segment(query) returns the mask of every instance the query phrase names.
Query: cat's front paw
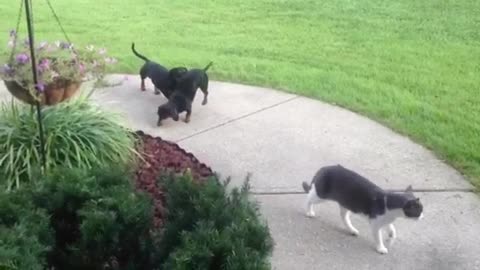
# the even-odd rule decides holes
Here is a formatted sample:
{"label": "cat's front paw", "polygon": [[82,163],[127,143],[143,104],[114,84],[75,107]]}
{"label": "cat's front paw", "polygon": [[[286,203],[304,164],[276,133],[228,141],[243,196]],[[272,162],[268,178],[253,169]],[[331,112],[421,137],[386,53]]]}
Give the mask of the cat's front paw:
{"label": "cat's front paw", "polygon": [[386,247],[382,246],[378,246],[376,249],[377,252],[381,254],[386,254],[388,253],[388,249]]}

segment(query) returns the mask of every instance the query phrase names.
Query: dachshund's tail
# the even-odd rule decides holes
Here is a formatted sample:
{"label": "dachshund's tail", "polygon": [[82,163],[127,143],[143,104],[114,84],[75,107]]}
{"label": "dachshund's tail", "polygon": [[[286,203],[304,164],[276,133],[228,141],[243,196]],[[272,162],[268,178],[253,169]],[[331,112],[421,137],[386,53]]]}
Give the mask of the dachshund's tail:
{"label": "dachshund's tail", "polygon": [[213,62],[210,62],[203,70],[206,72],[213,64]]}
{"label": "dachshund's tail", "polygon": [[142,55],[135,50],[135,44],[136,43],[132,42],[131,48],[134,54],[141,59],[147,62],[150,62],[150,60],[146,57],[143,55]]}

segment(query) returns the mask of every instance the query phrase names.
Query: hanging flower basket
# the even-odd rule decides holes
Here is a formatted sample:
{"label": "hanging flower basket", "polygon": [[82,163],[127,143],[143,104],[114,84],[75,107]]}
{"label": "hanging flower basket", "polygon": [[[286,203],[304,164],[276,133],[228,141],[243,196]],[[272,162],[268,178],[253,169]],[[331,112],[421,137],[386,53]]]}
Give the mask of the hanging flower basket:
{"label": "hanging flower basket", "polygon": [[9,92],[15,97],[23,102],[31,105],[35,105],[37,98],[41,105],[54,105],[66,100],[71,97],[77,92],[81,85],[81,82],[75,82],[68,80],[58,79],[45,86],[43,91],[37,95],[28,89],[24,87],[15,81],[6,81],[4,82]]}
{"label": "hanging flower basket", "polygon": [[36,58],[35,65],[37,72],[38,83],[36,86],[33,81],[32,60],[30,55],[29,40],[27,39],[22,42],[18,42],[16,31],[11,30],[8,45],[13,49],[10,57],[0,67],[0,79],[3,79],[6,86],[9,92],[18,99],[28,104],[34,105],[37,98],[41,105],[54,105],[66,100],[75,94],[86,79],[97,79],[103,77],[106,71],[107,66],[116,62],[115,58],[107,57],[105,49],[96,49],[91,45],[84,48],[74,48],[73,44],[67,42],[57,41],[51,43],[44,41],[34,46]]}

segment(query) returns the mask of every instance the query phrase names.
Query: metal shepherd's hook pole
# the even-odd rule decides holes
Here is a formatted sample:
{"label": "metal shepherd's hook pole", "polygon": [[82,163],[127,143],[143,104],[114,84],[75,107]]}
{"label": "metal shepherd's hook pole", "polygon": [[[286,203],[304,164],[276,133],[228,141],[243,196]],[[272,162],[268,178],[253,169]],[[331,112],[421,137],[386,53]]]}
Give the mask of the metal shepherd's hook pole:
{"label": "metal shepherd's hook pole", "polygon": [[37,69],[35,56],[34,43],[34,38],[32,20],[31,2],[28,0],[24,0],[24,3],[26,11],[27,26],[29,43],[31,58],[33,76],[33,80],[37,96],[36,103],[37,118],[39,130],[40,149],[42,169],[45,173],[46,165],[46,158],[44,140],[44,135],[42,119],[41,108],[38,98],[40,94],[37,73]]}

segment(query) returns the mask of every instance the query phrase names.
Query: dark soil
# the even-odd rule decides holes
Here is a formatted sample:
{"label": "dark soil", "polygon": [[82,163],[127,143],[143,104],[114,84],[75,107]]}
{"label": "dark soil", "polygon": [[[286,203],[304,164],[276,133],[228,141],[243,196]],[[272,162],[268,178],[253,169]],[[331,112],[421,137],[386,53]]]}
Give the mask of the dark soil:
{"label": "dark soil", "polygon": [[157,183],[159,176],[163,173],[183,173],[189,168],[195,181],[202,181],[214,174],[211,168],[199,162],[195,156],[181,148],[175,143],[163,140],[159,137],[153,137],[141,131],[137,131],[136,134],[139,139],[137,146],[137,150],[142,156],[145,161],[140,161],[139,166],[136,172],[136,184],[137,188],[151,194],[155,205],[155,211],[154,226],[158,228],[163,225],[163,218],[165,215],[165,210],[164,205],[165,201],[164,192],[161,186]]}

